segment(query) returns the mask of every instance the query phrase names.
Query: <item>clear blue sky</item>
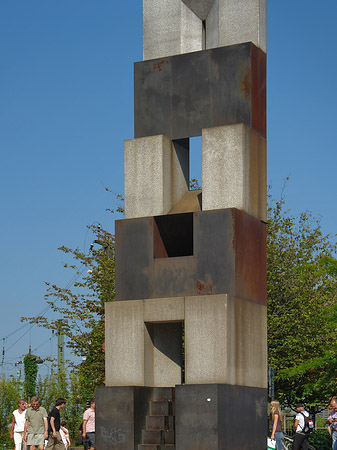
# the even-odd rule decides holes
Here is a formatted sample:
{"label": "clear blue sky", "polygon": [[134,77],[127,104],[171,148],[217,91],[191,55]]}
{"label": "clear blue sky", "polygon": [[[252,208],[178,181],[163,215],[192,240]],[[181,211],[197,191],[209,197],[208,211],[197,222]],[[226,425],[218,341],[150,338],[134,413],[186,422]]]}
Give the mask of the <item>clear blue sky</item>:
{"label": "clear blue sky", "polygon": [[[113,206],[113,197],[104,191],[106,186],[116,193],[123,193],[123,140],[133,138],[133,62],[142,60],[142,0],[0,0],[0,185],[1,211],[0,232],[2,237],[0,267],[1,326],[0,341],[2,351],[2,339],[21,327],[20,317],[39,314],[44,308],[45,280],[66,286],[72,276],[61,266],[66,259],[57,249],[61,244],[87,251],[93,238],[85,226],[97,221],[113,232],[113,217],[104,210]],[[321,217],[324,231],[335,235],[337,216],[335,203],[337,155],[336,140],[337,0],[326,0],[319,5],[315,0],[268,0],[268,182],[273,185],[274,196],[280,195],[285,177],[291,176],[286,188],[286,203],[295,213],[307,209]],[[0,373],[16,373],[11,363],[22,358],[30,344],[39,356],[56,355],[56,344],[50,333],[34,328],[26,328],[5,339],[5,365],[0,366]],[[200,166],[191,173],[200,179]]]}

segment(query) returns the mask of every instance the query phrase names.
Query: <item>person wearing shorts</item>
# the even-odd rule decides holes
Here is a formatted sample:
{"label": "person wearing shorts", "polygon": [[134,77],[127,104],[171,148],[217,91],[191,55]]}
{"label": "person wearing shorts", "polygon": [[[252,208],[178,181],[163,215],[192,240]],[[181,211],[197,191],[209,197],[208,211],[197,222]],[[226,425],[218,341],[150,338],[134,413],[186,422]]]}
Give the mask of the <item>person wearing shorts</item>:
{"label": "person wearing shorts", "polygon": [[27,444],[30,448],[30,450],[34,450],[37,445],[39,450],[44,450],[44,442],[48,437],[48,427],[47,414],[46,409],[40,406],[40,401],[38,397],[32,397],[31,402],[31,407],[28,408],[26,412],[26,419],[24,431],[24,439]]}
{"label": "person wearing shorts", "polygon": [[16,450],[26,450],[26,443],[24,440],[24,429],[26,418],[25,419],[26,411],[26,400],[20,399],[17,404],[19,408],[13,411],[13,415],[10,433],[10,439],[14,440]]}

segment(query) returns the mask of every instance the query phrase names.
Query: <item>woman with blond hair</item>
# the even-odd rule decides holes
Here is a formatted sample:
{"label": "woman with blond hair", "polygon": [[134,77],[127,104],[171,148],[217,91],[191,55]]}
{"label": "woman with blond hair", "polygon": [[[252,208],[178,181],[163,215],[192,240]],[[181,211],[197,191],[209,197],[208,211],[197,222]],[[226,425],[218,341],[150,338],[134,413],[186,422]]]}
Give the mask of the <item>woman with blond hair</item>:
{"label": "woman with blond hair", "polygon": [[277,401],[273,400],[271,403],[270,422],[271,420],[272,426],[271,439],[276,441],[276,450],[282,450],[282,441],[284,436],[282,430],[282,423],[283,417],[280,408],[280,403]]}

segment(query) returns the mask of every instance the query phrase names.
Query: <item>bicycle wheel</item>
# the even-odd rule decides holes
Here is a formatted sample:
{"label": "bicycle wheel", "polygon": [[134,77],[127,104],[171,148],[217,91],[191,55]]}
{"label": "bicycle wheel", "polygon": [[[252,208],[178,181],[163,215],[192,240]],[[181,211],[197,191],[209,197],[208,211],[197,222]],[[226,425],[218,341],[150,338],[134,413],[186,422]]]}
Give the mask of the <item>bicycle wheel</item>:
{"label": "bicycle wheel", "polygon": [[282,440],[282,450],[291,450],[292,448],[292,441],[288,440]]}
{"label": "bicycle wheel", "polygon": [[308,446],[308,450],[316,450],[316,448],[309,444]]}

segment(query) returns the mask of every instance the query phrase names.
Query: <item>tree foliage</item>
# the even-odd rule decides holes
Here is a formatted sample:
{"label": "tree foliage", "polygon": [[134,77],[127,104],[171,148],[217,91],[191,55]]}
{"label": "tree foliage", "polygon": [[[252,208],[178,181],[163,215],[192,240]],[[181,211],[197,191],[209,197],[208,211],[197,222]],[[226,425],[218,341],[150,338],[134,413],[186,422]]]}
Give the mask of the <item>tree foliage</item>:
{"label": "tree foliage", "polygon": [[324,404],[330,395],[335,394],[337,390],[336,377],[337,359],[335,329],[335,311],[337,296],[337,262],[334,256],[336,252],[336,244],[331,242],[331,237],[323,234],[319,220],[313,218],[310,212],[304,212],[295,217],[286,209],[284,199],[275,202],[270,199],[268,210],[267,249],[268,341],[269,365],[275,368],[276,396],[281,402],[291,405],[301,400],[313,406]]}
{"label": "tree foliage", "polygon": [[41,405],[45,407],[48,413],[54,408],[56,399],[60,397],[65,398],[67,402],[65,408],[60,411],[61,416],[67,423],[67,428],[69,432],[71,443],[76,444],[79,434],[79,428],[83,420],[83,413],[86,408],[86,399],[81,394],[80,381],[78,371],[72,371],[67,378],[65,371],[61,367],[56,370],[52,370],[50,375],[46,376],[43,378],[39,377],[37,385],[37,391],[41,401]]}
{"label": "tree foliage", "polygon": [[[44,377],[39,377],[37,383],[36,391],[41,401],[42,406],[45,408],[48,413],[54,408],[56,399],[60,397],[65,398],[68,405],[68,400],[70,395],[69,392],[67,379],[65,371],[61,367],[56,370],[53,368],[50,374]],[[64,416],[64,411],[62,408],[61,412]]]}
{"label": "tree foliage", "polygon": [[9,438],[9,432],[10,426],[12,419],[12,415],[13,411],[17,408],[17,401],[23,397],[20,381],[13,379],[14,378],[6,379],[4,376],[0,378],[0,440],[1,444],[6,444],[9,449],[12,444]]}
{"label": "tree foliage", "polygon": [[36,394],[36,385],[38,369],[37,357],[29,353],[24,358],[24,372],[25,376],[24,385],[25,396],[28,400]]}
{"label": "tree foliage", "polygon": [[26,317],[22,319],[49,329],[60,331],[67,337],[67,345],[76,356],[82,357],[83,361],[79,366],[81,381],[79,388],[84,398],[92,398],[95,386],[102,386],[104,382],[104,354],[103,350],[104,336],[104,303],[115,300],[115,272],[114,249],[114,236],[107,231],[102,229],[98,224],[87,227],[94,233],[95,238],[88,254],[86,254],[78,249],[74,250],[64,246],[59,249],[72,259],[72,263],[64,263],[64,267],[73,272],[73,286],[62,288],[54,284],[46,283],[47,287],[46,300],[57,317],[63,317],[50,320],[46,316]]}

